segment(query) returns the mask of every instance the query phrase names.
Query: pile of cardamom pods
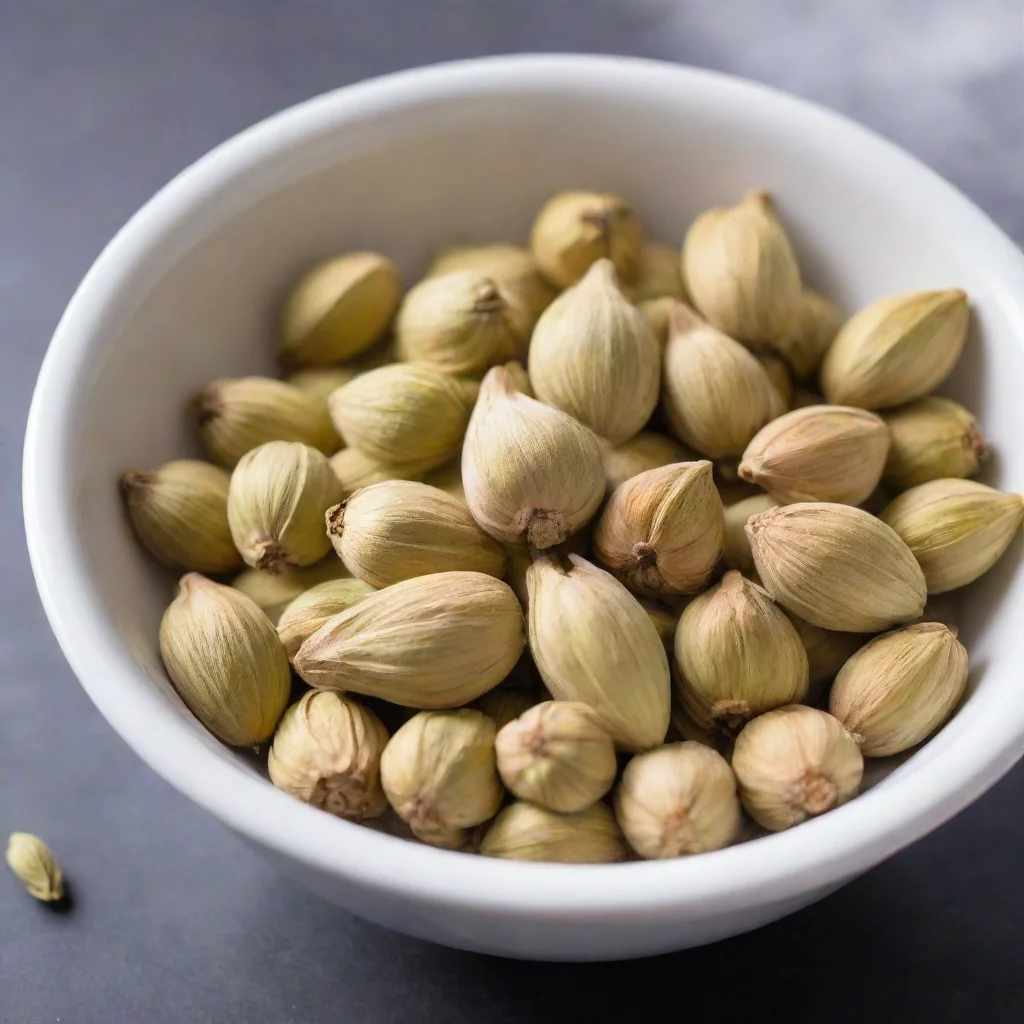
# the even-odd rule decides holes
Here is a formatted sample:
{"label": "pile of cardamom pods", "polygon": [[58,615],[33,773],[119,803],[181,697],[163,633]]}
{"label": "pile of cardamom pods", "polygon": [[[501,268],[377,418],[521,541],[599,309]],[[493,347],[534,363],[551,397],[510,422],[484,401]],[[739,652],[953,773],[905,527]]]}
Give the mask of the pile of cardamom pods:
{"label": "pile of cardamom pods", "polygon": [[570,191],[551,198],[534,222],[529,246],[495,244],[442,249],[420,281],[403,295],[395,265],[380,253],[349,253],[316,266],[295,285],[282,313],[278,352],[286,379],[248,377],[210,382],[190,405],[209,461],[186,459],[122,477],[128,516],[139,539],[159,561],[186,572],[160,626],[160,653],[179,695],[207,729],[230,746],[264,748],[273,785],[329,813],[434,845],[506,858],[577,863],[672,857],[720,848],[762,830],[782,830],[852,799],[861,787],[865,758],[900,754],[929,738],[965,694],[969,660],[947,613],[925,602],[975,581],[1003,555],[1024,517],[1022,498],[970,480],[987,451],[977,420],[955,400],[932,395],[955,367],[969,331],[968,297],[958,288],[881,298],[846,320],[830,299],[804,287],[791,244],[765,192],[697,217],[679,250],[646,239],[636,213],[617,195]]}

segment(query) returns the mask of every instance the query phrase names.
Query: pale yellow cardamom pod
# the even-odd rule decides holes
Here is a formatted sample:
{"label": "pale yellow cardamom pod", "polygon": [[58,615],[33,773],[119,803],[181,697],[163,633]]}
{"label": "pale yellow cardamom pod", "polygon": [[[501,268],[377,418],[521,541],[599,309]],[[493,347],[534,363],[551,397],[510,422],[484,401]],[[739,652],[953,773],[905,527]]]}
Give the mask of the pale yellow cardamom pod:
{"label": "pale yellow cardamom pod", "polygon": [[600,259],[610,259],[622,281],[631,286],[637,281],[640,270],[643,242],[641,225],[632,208],[620,197],[610,193],[596,193],[581,191],[570,191],[557,194],[548,201],[538,215],[531,232],[530,246],[541,272],[558,287],[564,289],[580,280],[594,262]]}
{"label": "pale yellow cardamom pod", "polygon": [[6,849],[6,861],[13,872],[21,880],[30,896],[45,902],[61,901],[65,894],[62,870],[50,848],[40,839],[33,834],[21,832],[12,832],[9,837]]}
{"label": "pale yellow cardamom pod", "polygon": [[330,619],[373,592],[374,588],[361,580],[348,578],[325,581],[299,593],[283,610],[276,624],[279,635],[290,660],[293,660],[303,642]]}
{"label": "pale yellow cardamom pod", "polygon": [[843,313],[828,297],[805,287],[802,292],[794,320],[788,333],[774,345],[775,350],[785,358],[799,379],[810,378],[819,368],[828,349],[843,323]]}
{"label": "pale yellow cardamom pod", "polygon": [[282,381],[260,377],[244,377],[235,379],[221,379],[208,384],[190,403],[190,410],[198,426],[203,444],[212,459],[221,465],[231,468],[249,451],[265,443],[277,440],[304,443],[328,455],[340,447],[341,441],[321,401],[307,392]]}
{"label": "pale yellow cardamom pod", "polygon": [[713,459],[739,455],[759,429],[785,411],[780,395],[758,360],[740,344],[703,321],[685,304],[677,303],[671,315],[669,340],[665,355],[663,383],[663,404],[673,431],[680,439],[702,454]]}
{"label": "pale yellow cardamom pod", "polygon": [[471,708],[447,711],[424,711],[414,716],[397,731],[385,747],[381,762],[381,780],[390,805],[410,826],[417,837],[429,844],[458,849],[466,839],[464,830],[490,819],[501,805],[503,793],[495,762],[495,724],[489,717]]}
{"label": "pale yellow cardamom pod", "polygon": [[390,480],[421,480],[437,463],[435,458],[429,458],[396,463],[381,462],[368,456],[357,448],[345,448],[330,457],[331,468],[341,485],[343,495],[349,495],[364,487]]}
{"label": "pale yellow cardamom pod", "polygon": [[746,529],[758,575],[771,596],[789,611],[825,629],[853,632],[876,632],[917,617],[923,609],[927,595],[924,575],[912,551],[893,529],[861,508],[829,503],[800,503],[766,511],[750,519]]}
{"label": "pale yellow cardamom pod", "polygon": [[658,401],[661,371],[661,350],[643,315],[620,292],[612,262],[601,258],[592,265],[581,280],[557,297],[539,319],[530,343],[529,372],[533,391],[539,399],[566,412],[615,445],[637,434],[649,419]]}
{"label": "pale yellow cardamom pod", "polygon": [[501,578],[507,566],[507,556],[502,546],[479,527],[465,504],[443,491],[425,484],[407,481],[388,481],[365,488],[328,510],[326,518],[328,536],[340,558],[354,575],[378,589],[406,579],[451,570],[477,571]]}
{"label": "pale yellow cardamom pod", "polygon": [[749,576],[754,569],[754,562],[745,528],[748,521],[751,517],[778,506],[778,502],[768,494],[756,494],[725,507],[723,515],[724,528],[723,551],[724,560],[729,567],[740,571]]}
{"label": "pale yellow cardamom pod", "polygon": [[630,291],[629,298],[639,306],[644,302],[669,297],[674,299],[686,301],[687,295],[681,272],[681,254],[678,248],[654,242],[646,242],[641,249],[641,257],[637,281]]}
{"label": "pale yellow cardamom pod", "polygon": [[778,393],[784,409],[789,409],[793,393],[793,386],[789,371],[785,362],[781,357],[770,353],[758,353],[756,357],[768,375],[773,385]]}
{"label": "pale yellow cardamom pod", "polygon": [[800,705],[793,705],[768,712],[752,720],[737,737],[731,763],[739,784],[741,801],[748,814],[761,826],[771,831],[780,831],[841,805],[856,796],[863,774],[863,758],[856,741],[837,719],[823,711]]}
{"label": "pale yellow cardamom pod", "polygon": [[410,708],[448,708],[466,704],[501,682],[512,669],[523,650],[525,639],[523,616],[514,592],[503,582],[479,572],[443,572],[403,581],[370,595],[329,620],[303,643],[293,663],[300,676],[312,686],[366,694]]}
{"label": "pale yellow cardamom pod", "polygon": [[522,363],[517,361],[512,361],[504,364],[504,368],[511,378],[517,390],[527,396],[532,398],[536,397],[529,379],[529,376]]}
{"label": "pale yellow cardamom pod", "polygon": [[904,751],[923,741],[945,722],[964,693],[969,669],[967,651],[957,639],[957,631],[937,622],[925,622],[877,637],[852,655],[839,672],[831,690],[829,711],[855,736],[865,756],[887,756]]}
{"label": "pale yellow cardamom pod", "polygon": [[227,499],[230,476],[225,470],[200,460],[182,459],[166,463],[155,471],[129,471],[121,477],[121,487],[131,524],[138,538],[159,561],[176,568],[211,573],[228,572],[241,567],[243,560],[233,544],[227,516]]}
{"label": "pale yellow cardamom pod", "polygon": [[248,565],[275,573],[289,567],[308,566],[317,562],[330,550],[331,544],[324,528],[323,517],[327,508],[341,500],[342,488],[327,458],[315,449],[298,443],[270,442],[246,454],[233,471],[229,488],[227,514],[234,542]]}
{"label": "pale yellow cardamom pod", "polygon": [[855,407],[820,405],[793,410],[770,422],[757,433],[745,449],[738,471],[740,477],[761,487],[781,503],[816,501],[859,505],[869,497],[880,481],[890,444],[889,430],[883,420],[875,414]]}
{"label": "pale yellow cardamom pod", "polygon": [[726,847],[738,837],[741,821],[741,810],[734,775],[727,761],[717,752],[695,741],[669,744],[638,755],[630,761],[615,792],[615,814],[627,841],[640,856],[649,859],[662,859],[700,853]]}
{"label": "pale yellow cardamom pod", "polygon": [[353,367],[322,367],[299,370],[288,375],[285,382],[323,403],[323,409],[327,411],[327,399],[332,392],[352,380],[358,373]]}
{"label": "pale yellow cardamom pod", "polygon": [[610,493],[627,480],[643,472],[676,463],[698,461],[698,456],[671,437],[651,431],[643,431],[625,442],[614,446],[602,440],[601,451],[608,493]]}
{"label": "pale yellow cardamom pod", "polygon": [[940,478],[963,478],[971,476],[988,454],[988,444],[975,417],[960,404],[948,398],[928,396],[886,414],[884,418],[889,429],[892,441],[883,476],[887,484],[901,490]]}
{"label": "pale yellow cardamom pod", "polygon": [[627,851],[621,832],[610,809],[604,803],[596,803],[582,811],[570,814],[561,814],[521,801],[510,805],[499,814],[483,838],[479,852],[486,856],[524,861],[576,864],[620,862],[625,859]]}
{"label": "pale yellow cardamom pod", "polygon": [[827,684],[831,682],[843,665],[870,638],[865,634],[827,630],[812,624],[793,614],[788,615],[804,646],[808,658],[809,676],[809,691],[804,703],[815,705],[822,695]]}
{"label": "pale yellow cardamom pod", "polygon": [[640,598],[639,603],[647,613],[663,644],[668,648],[672,647],[681,612],[669,608],[662,604],[651,600]]}
{"label": "pale yellow cardamom pod", "polygon": [[531,708],[539,704],[542,699],[534,689],[509,689],[507,681],[475,700],[473,707],[490,717],[499,731],[506,725],[519,717]]}
{"label": "pale yellow cardamom pod", "polygon": [[670,296],[646,300],[638,303],[637,307],[647,322],[647,323],[663,351],[668,342],[671,312],[675,305],[680,300]]}
{"label": "pale yellow cardamom pod", "polygon": [[941,479],[918,485],[898,496],[882,510],[879,517],[903,539],[919,562],[924,573],[929,594],[940,594],[968,584],[988,571],[1006,550],[1024,520],[1024,499],[1019,495],[1000,491],[974,481],[957,479]]}
{"label": "pale yellow cardamom pod", "polygon": [[287,655],[272,623],[252,600],[235,588],[217,584],[194,572],[181,577],[178,595],[164,613],[159,630],[160,653],[171,680],[185,704],[209,731],[230,746],[251,747],[269,739],[288,702],[291,678]]}
{"label": "pale yellow cardamom pod", "polygon": [[590,521],[604,497],[605,483],[599,445],[593,433],[564,413],[520,393],[507,369],[496,367],[486,375],[466,435],[463,451],[462,474],[468,505],[475,519],[490,535],[506,543],[529,544],[541,550],[560,543]]}
{"label": "pale yellow cardamom pod", "polygon": [[670,678],[666,651],[650,618],[638,601],[612,576],[576,555],[568,555],[568,570],[549,556],[541,555],[527,571],[529,636],[530,649],[544,683],[555,699],[579,701],[594,709],[619,746],[634,751],[652,748],[663,741],[669,724]]}
{"label": "pale yellow cardamom pod", "polygon": [[332,551],[328,556],[311,566],[299,568],[287,568],[277,573],[251,568],[242,572],[231,581],[231,586],[245,594],[261,608],[273,624],[277,625],[282,614],[292,601],[307,590],[321,583],[333,580],[351,578],[348,570]]}
{"label": "pale yellow cardamom pod", "polygon": [[944,291],[913,293],[875,302],[854,315],[842,328],[827,352],[821,370],[821,385],[828,402],[872,409],[890,408],[927,395],[946,379],[960,357],[966,338],[970,315],[966,293],[958,288]]}
{"label": "pale yellow cardamom pod", "polygon": [[694,599],[683,612],[675,638],[674,653],[680,674],[677,680],[684,709],[699,726],[734,736],[750,718],[773,708],[803,700],[808,690],[808,664],[804,646],[788,618],[764,589],[732,569],[717,586]]}
{"label": "pale yellow cardamom pod", "polygon": [[396,266],[387,257],[375,252],[356,252],[346,254],[315,266],[297,283],[285,305],[282,316],[280,350],[281,361],[290,365],[327,365],[349,359],[369,348],[386,329],[399,303],[401,289]]}
{"label": "pale yellow cardamom pod", "polygon": [[737,206],[715,208],[698,217],[688,231],[683,246],[683,271],[694,305],[711,324],[731,337],[755,347],[773,347],[790,332],[800,304],[802,292],[799,268],[787,236],[776,216],[770,196],[761,190],[749,194]]}
{"label": "pale yellow cardamom pod", "polygon": [[633,476],[613,492],[596,525],[594,537],[595,554],[632,590],[650,596],[692,593],[705,585],[722,551],[723,537],[723,515],[721,501],[713,482],[711,462],[705,461],[672,464]]}
{"label": "pale yellow cardamom pod", "polygon": [[373,712],[340,694],[326,691],[310,691],[286,711],[277,729],[268,757],[268,771],[273,785],[303,801],[337,816],[354,821],[378,817],[387,809],[387,802],[379,779],[381,755],[388,741],[387,730]]}

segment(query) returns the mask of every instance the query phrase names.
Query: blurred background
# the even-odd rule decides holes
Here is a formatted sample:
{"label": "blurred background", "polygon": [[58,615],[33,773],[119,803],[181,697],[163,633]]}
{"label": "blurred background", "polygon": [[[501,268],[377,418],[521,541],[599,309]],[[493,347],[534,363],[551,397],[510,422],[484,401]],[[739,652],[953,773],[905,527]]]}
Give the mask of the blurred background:
{"label": "blurred background", "polygon": [[1024,769],[1020,768],[954,822],[821,903],[757,933],[700,950],[633,963],[587,966],[517,964],[433,947],[363,923],[295,888],[141,764],[94,711],[64,662],[38,604],[24,546],[19,489],[21,442],[34,380],[50,335],[73,289],[105,242],[150,194],[212,146],[281,107],[365,77],[436,61],[520,51],[583,51],[642,55],[744,75],[834,107],[890,137],[952,180],[1017,240],[1024,238],[1024,18],[1019,0],[715,0],[111,0],[0,0],[0,520],[8,541],[0,549],[0,831],[36,831],[54,846],[75,886],[76,907],[70,916],[49,915],[6,877],[0,885],[0,1022],[361,1021],[532,1022],[653,1016],[673,1008],[689,1018],[745,1021],[765,1012],[780,1020],[1020,1021],[1023,1002],[1024,893],[1018,881],[1024,857]]}

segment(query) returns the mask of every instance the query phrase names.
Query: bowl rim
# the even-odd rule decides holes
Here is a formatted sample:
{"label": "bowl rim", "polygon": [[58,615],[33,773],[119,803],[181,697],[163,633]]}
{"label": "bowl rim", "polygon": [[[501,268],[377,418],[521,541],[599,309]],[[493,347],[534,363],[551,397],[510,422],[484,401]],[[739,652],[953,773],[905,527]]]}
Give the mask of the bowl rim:
{"label": "bowl rim", "polygon": [[623,911],[649,917],[774,902],[840,882],[882,860],[952,817],[1008,771],[1024,750],[1024,701],[1016,714],[992,715],[982,742],[957,739],[955,750],[917,770],[906,772],[831,813],[794,829],[693,858],[611,865],[515,864],[424,847],[322,813],[275,789],[262,778],[215,753],[183,718],[170,711],[129,655],[91,578],[78,534],[70,464],[73,430],[85,403],[81,381],[87,372],[90,350],[124,300],[122,292],[138,292],[139,264],[165,249],[170,232],[199,208],[295,145],[367,117],[453,98],[572,88],[696,91],[712,102],[741,103],[835,142],[894,180],[914,187],[918,202],[933,204],[979,255],[984,253],[1001,306],[1024,338],[1024,258],[1010,240],[958,190],[897,146],[839,114],[762,84],[707,70],[637,58],[563,54],[526,54],[459,61],[403,71],[340,88],[282,111],[230,138],[187,168],[149,200],[108,243],[80,284],[55,330],[34,391],[24,447],[23,500],[31,564],[47,617],[67,660],[94,704],[132,749],[164,779],[238,832],[286,859],[362,888],[400,895],[423,904],[497,910],[511,916],[573,915],[577,921]]}

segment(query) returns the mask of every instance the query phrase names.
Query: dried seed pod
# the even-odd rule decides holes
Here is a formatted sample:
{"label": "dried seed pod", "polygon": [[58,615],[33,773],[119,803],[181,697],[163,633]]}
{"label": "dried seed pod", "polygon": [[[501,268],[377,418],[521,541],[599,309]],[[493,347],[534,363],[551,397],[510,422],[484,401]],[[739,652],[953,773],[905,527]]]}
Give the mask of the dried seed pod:
{"label": "dried seed pod", "polygon": [[844,318],[840,309],[827,297],[806,287],[802,292],[794,320],[788,333],[773,346],[787,361],[799,379],[810,378],[818,369],[829,347],[839,331]]}
{"label": "dried seed pod", "polygon": [[466,504],[465,490],[463,485],[461,469],[461,451],[456,457],[426,474],[423,479],[424,484],[440,489],[465,504]]}
{"label": "dried seed pod", "polygon": [[630,300],[639,305],[645,302],[667,297],[685,301],[687,297],[681,271],[680,250],[675,247],[653,242],[647,242],[642,246],[638,278],[630,293]]}
{"label": "dried seed pod", "polygon": [[800,303],[802,292],[799,268],[784,230],[776,217],[770,196],[761,190],[748,194],[738,206],[715,208],[698,217],[688,231],[683,244],[683,271],[694,305],[710,323],[733,338],[753,346],[771,347],[788,334]]}
{"label": "dried seed pod", "polygon": [[293,660],[303,642],[330,619],[351,606],[374,591],[373,587],[359,579],[345,578],[325,581],[301,592],[285,607],[276,623],[279,635],[290,660]]}
{"label": "dried seed pod", "polygon": [[481,386],[479,400],[470,421],[463,450],[462,474],[468,505],[475,519],[490,535],[506,543],[528,543],[541,550],[562,542],[590,520],[604,496],[605,485],[599,445],[593,434],[569,416],[519,392],[507,370],[497,366],[489,372]]}
{"label": "dried seed pod", "polygon": [[227,502],[229,475],[225,470],[200,460],[182,459],[166,463],[153,472],[129,471],[121,477],[121,487],[131,524],[137,536],[151,554],[163,563],[176,568],[211,573],[221,573],[240,568],[243,562],[233,543],[227,517]]}
{"label": "dried seed pod", "polygon": [[283,310],[281,329],[280,356],[283,363],[290,365],[327,365],[349,359],[370,347],[387,327],[398,305],[401,293],[397,270],[393,262],[380,253],[355,251],[315,266],[295,286]]}
{"label": "dried seed pod", "polygon": [[761,826],[771,831],[780,831],[843,804],[856,795],[863,773],[863,758],[856,741],[838,720],[822,711],[798,704],[769,712],[750,721],[737,738],[731,762],[738,781],[741,801],[748,814]]}
{"label": "dried seed pod", "polygon": [[500,807],[503,793],[496,769],[494,744],[495,723],[481,712],[469,709],[448,711],[424,711],[414,716],[397,731],[385,747],[381,762],[381,780],[390,805],[410,826],[417,837],[429,844],[458,849],[464,842],[464,830],[490,819]]}
{"label": "dried seed pod", "polygon": [[287,656],[273,625],[252,600],[238,590],[212,582],[195,572],[181,577],[178,595],[163,614],[159,634],[160,652],[168,674],[183,701],[204,726],[219,739],[232,746],[251,747],[270,738],[286,706],[291,680]]}
{"label": "dried seed pod", "polygon": [[771,596],[789,611],[822,628],[851,632],[876,632],[918,616],[924,607],[926,592],[924,575],[912,552],[893,529],[863,510],[846,505],[823,503],[799,503],[763,512],[749,520],[746,529],[758,575]]}
{"label": "dried seed pod", "polygon": [[613,492],[596,525],[594,536],[595,550],[600,560],[622,579],[631,590],[650,596],[691,593],[704,587],[722,551],[723,537],[723,515],[721,501],[713,483],[711,462],[706,461],[678,463],[645,472],[631,478]]}
{"label": "dried seed pod", "polygon": [[741,825],[741,810],[736,789],[736,781],[727,761],[715,751],[696,741],[669,744],[635,756],[627,765],[615,794],[615,814],[627,841],[640,856],[649,859],[662,859],[719,849],[736,840]]}
{"label": "dried seed pod", "polygon": [[809,671],[809,690],[804,702],[813,705],[820,699],[827,683],[831,682],[843,665],[869,638],[866,634],[827,630],[789,613],[789,618],[803,644],[807,655]]}
{"label": "dried seed pod", "polygon": [[892,441],[883,476],[885,482],[900,491],[936,479],[971,477],[988,454],[988,445],[977,421],[969,411],[952,399],[929,396],[888,413],[884,418],[889,429]]}
{"label": "dried seed pod", "polygon": [[671,437],[651,431],[644,431],[619,445],[614,446],[602,440],[601,449],[608,493],[610,493],[627,480],[643,472],[676,463],[696,461],[699,457]]}
{"label": "dried seed pod", "polygon": [[310,691],[286,711],[276,731],[268,759],[269,777],[276,787],[307,803],[340,817],[355,821],[378,817],[388,808],[379,777],[381,756],[388,739],[387,730],[373,712],[340,694],[324,691]]}
{"label": "dried seed pod", "polygon": [[820,405],[793,410],[770,422],[757,433],[746,448],[738,472],[740,477],[763,488],[781,503],[817,501],[858,505],[865,501],[879,483],[890,443],[888,430],[883,420],[874,414],[855,407]]}
{"label": "dried seed pod", "polygon": [[533,707],[539,704],[541,699],[534,689],[507,689],[505,683],[478,698],[474,703],[474,707],[492,719],[498,731]]}
{"label": "dried seed pod", "polygon": [[661,743],[668,728],[670,695],[669,667],[664,647],[647,613],[614,577],[576,555],[568,555],[568,571],[549,556],[539,556],[527,573],[529,635],[530,649],[545,684],[555,699],[579,701],[593,707],[618,745],[633,751],[648,749]]}
{"label": "dried seed pod", "polygon": [[560,813],[578,812],[595,803],[611,789],[617,769],[614,743],[593,709],[583,703],[568,701],[546,701],[536,705],[502,728],[496,738],[497,766],[505,786],[518,798]]}
{"label": "dried seed pod", "polygon": [[785,361],[779,356],[768,353],[759,353],[756,357],[768,375],[780,398],[784,409],[789,409],[793,391],[793,384]]}
{"label": "dried seed pod", "polygon": [[627,850],[621,833],[612,813],[606,805],[598,803],[574,814],[559,814],[526,802],[516,802],[505,808],[497,817],[483,838],[479,852],[486,856],[524,861],[576,864],[620,862],[625,859]]}
{"label": "dried seed pod", "polygon": [[357,370],[349,366],[339,367],[323,367],[300,370],[286,376],[285,382],[310,396],[323,404],[324,411],[327,412],[327,399],[331,393],[358,376]]}
{"label": "dried seed pod", "polygon": [[724,508],[723,519],[724,524],[723,557],[730,568],[743,572],[749,576],[755,568],[749,541],[745,531],[746,524],[751,517],[778,506],[779,503],[768,494],[756,494]]}
{"label": "dried seed pod", "polygon": [[958,288],[944,291],[915,293],[875,302],[859,312],[845,324],[826,354],[821,371],[822,388],[829,402],[871,409],[890,408],[927,395],[946,379],[958,360],[966,339],[969,317],[966,293]]}
{"label": "dried seed pod", "polygon": [[331,619],[304,642],[295,658],[295,669],[310,686],[372,695],[402,706],[421,708],[447,708],[466,704],[502,681],[518,660],[525,642],[522,612],[513,592],[505,583],[478,572],[443,572],[400,582],[367,597]]}
{"label": "dried seed pod", "polygon": [[12,832],[9,837],[6,849],[6,860],[9,867],[22,882],[27,892],[36,899],[45,902],[55,902],[63,899],[65,893],[62,870],[49,847],[35,835],[22,832]]}
{"label": "dried seed pod", "polygon": [[350,578],[350,574],[342,562],[332,553],[312,566],[300,568],[288,568],[274,574],[265,570],[247,569],[231,580],[231,586],[245,594],[261,608],[273,624],[277,625],[282,614],[291,602],[301,594],[318,584],[333,580]]}
{"label": "dried seed pod", "polygon": [[880,519],[894,530],[910,548],[923,570],[929,594],[940,594],[968,584],[987,572],[1006,550],[1024,520],[1024,499],[1019,495],[1000,491],[974,481],[957,479],[932,480],[909,489],[886,506],[880,514]]}
{"label": "dried seed pod", "polygon": [[532,252],[542,273],[559,288],[566,288],[580,280],[592,264],[600,259],[610,259],[622,281],[628,285],[635,284],[639,275],[643,241],[640,223],[630,206],[618,196],[608,193],[570,191],[556,194],[542,208],[532,228],[530,244]]}
{"label": "dried seed pod", "polygon": [[314,396],[282,381],[260,377],[245,377],[234,379],[220,379],[209,384],[190,402],[190,410],[198,426],[203,444],[213,461],[230,468],[247,452],[263,444],[277,440],[304,443],[328,455],[340,446],[340,439],[322,405]]}
{"label": "dried seed pod", "polygon": [[323,525],[325,509],[341,500],[341,486],[326,457],[318,451],[305,445],[277,441],[263,445],[246,454],[232,473],[227,504],[228,519],[235,545],[247,563],[255,568],[278,572],[289,567],[313,565],[331,549]]}
{"label": "dried seed pod", "polygon": [[611,261],[603,259],[595,262],[579,282],[562,293],[540,317],[530,343],[529,374],[534,393],[541,401],[565,411],[615,445],[635,435],[649,419],[658,401],[661,366],[661,350],[641,313],[620,293]]}
{"label": "dried seed pod", "polygon": [[656,602],[640,598],[639,603],[647,613],[663,644],[668,648],[672,647],[679,619],[681,613]]}
{"label": "dried seed pod", "polygon": [[804,646],[788,618],[764,589],[734,570],[725,574],[723,581],[692,601],[682,613],[675,639],[674,652],[680,675],[677,679],[683,706],[697,725],[727,735],[735,735],[750,718],[767,710],[803,700],[808,689],[808,664]]}
{"label": "dried seed pod", "polygon": [[331,468],[341,485],[343,495],[349,495],[364,487],[390,480],[421,480],[429,470],[436,466],[436,459],[430,458],[397,463],[382,463],[366,455],[357,448],[344,448],[330,458]]}
{"label": "dried seed pod", "polygon": [[443,491],[425,484],[406,481],[388,481],[361,489],[326,513],[327,534],[340,558],[354,575],[377,589],[406,579],[451,570],[477,571],[501,578],[507,566],[507,556],[502,546],[480,529],[464,503]]}
{"label": "dried seed pod", "polygon": [[637,303],[637,306],[663,351],[668,342],[671,313],[678,299],[667,296],[662,298],[652,299]]}
{"label": "dried seed pod", "polygon": [[902,752],[923,741],[945,722],[963,695],[968,675],[968,654],[957,638],[957,631],[937,622],[925,622],[888,633],[874,639],[852,655],[838,673],[830,695],[829,711],[855,736],[865,756],[886,756]]}
{"label": "dried seed pod", "polygon": [[779,393],[758,360],[741,345],[698,318],[688,306],[678,302],[671,314],[669,340],[665,355],[663,386],[664,408],[674,433],[700,453],[714,459],[740,454],[760,428],[785,411]]}
{"label": "dried seed pod", "polygon": [[426,364],[397,363],[369,371],[332,393],[328,403],[332,419],[349,446],[357,448],[376,462],[395,464],[419,461],[436,466],[451,458],[461,443],[477,393],[476,383],[448,375]]}

